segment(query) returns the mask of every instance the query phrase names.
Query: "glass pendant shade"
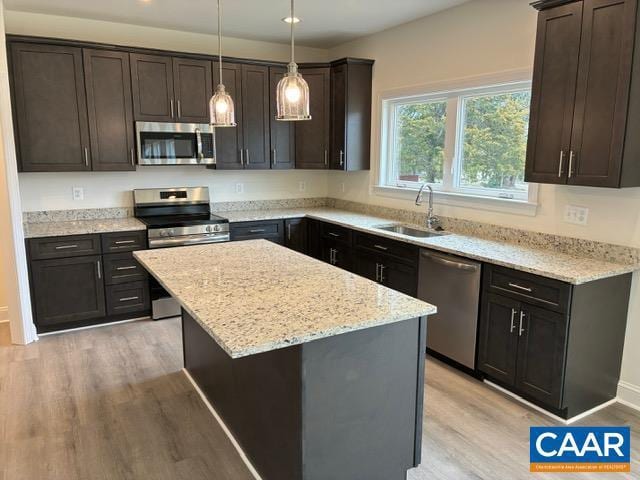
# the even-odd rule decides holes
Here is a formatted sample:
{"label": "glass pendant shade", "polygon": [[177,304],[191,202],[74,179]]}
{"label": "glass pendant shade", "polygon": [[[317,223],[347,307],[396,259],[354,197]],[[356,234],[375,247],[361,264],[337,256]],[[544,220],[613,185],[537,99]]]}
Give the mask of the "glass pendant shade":
{"label": "glass pendant shade", "polygon": [[235,116],[235,110],[234,103],[230,95],[227,93],[223,84],[218,84],[215,94],[211,98],[209,104],[210,124],[215,127],[236,127]]}
{"label": "glass pendant shade", "polygon": [[276,119],[282,121],[298,121],[311,120],[309,101],[309,88],[307,83],[297,71],[297,65],[291,62],[288,67],[288,71],[280,81],[277,87],[277,114]]}

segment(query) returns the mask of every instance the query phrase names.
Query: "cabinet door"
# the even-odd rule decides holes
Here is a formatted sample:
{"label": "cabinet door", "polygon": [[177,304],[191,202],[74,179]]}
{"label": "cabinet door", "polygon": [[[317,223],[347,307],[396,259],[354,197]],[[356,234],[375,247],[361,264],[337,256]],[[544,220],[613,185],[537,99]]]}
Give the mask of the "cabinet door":
{"label": "cabinet door", "polygon": [[289,219],[285,220],[285,244],[287,247],[302,253],[306,254],[308,249],[307,246],[307,222],[305,218],[299,218],[297,219]]}
{"label": "cabinet door", "polygon": [[356,274],[376,282],[379,282],[379,265],[380,263],[378,259],[375,255],[368,254],[361,252],[357,252],[354,258],[354,262],[353,269]]}
{"label": "cabinet door", "polygon": [[243,131],[244,161],[246,169],[270,169],[269,107],[269,68],[265,66],[247,65],[242,65]]}
{"label": "cabinet door", "polygon": [[314,258],[321,260],[323,259],[323,241],[321,231],[321,222],[313,219],[307,219],[307,235],[308,255]]}
{"label": "cabinet door", "polygon": [[[237,126],[233,127],[215,128],[216,148],[216,169],[240,169],[244,168],[244,156],[242,138],[242,110],[243,100],[241,96],[242,92],[242,79],[241,64],[223,63],[223,82],[227,91],[231,96],[234,102],[236,120]],[[214,61],[214,84],[219,83],[219,76],[218,63]]]}
{"label": "cabinet door", "polygon": [[276,91],[278,83],[286,72],[286,68],[274,67],[269,67],[270,81],[270,131],[271,169],[289,169],[294,168],[295,152],[295,126],[296,122],[276,120],[277,112],[277,98]]}
{"label": "cabinet door", "polygon": [[566,183],[570,148],[579,54],[583,2],[576,2],[545,10],[539,14],[533,77],[531,110],[525,176],[526,182],[555,183]]}
{"label": "cabinet door", "polygon": [[173,57],[173,73],[174,83],[176,116],[180,122],[189,123],[209,123],[209,101],[213,93],[212,63],[210,61],[179,58]]}
{"label": "cabinet door", "polygon": [[478,366],[479,370],[504,384],[511,386],[515,384],[518,341],[518,317],[520,309],[519,302],[495,294],[487,294],[483,302],[481,318],[479,341]]}
{"label": "cabinet door", "polygon": [[343,269],[351,271],[353,267],[352,251],[351,248],[333,240],[323,239],[322,255],[322,259],[326,262]]}
{"label": "cabinet door", "polygon": [[100,50],[83,49],[85,81],[91,144],[92,170],[107,171],[124,171],[135,170],[134,128],[129,57],[129,53]]}
{"label": "cabinet door", "polygon": [[583,22],[572,138],[571,143],[572,161],[569,179],[569,184],[602,187],[619,187],[626,126],[634,43],[637,0],[584,0]]}
{"label": "cabinet door", "polygon": [[176,119],[175,108],[172,61],[171,57],[136,54],[130,54],[132,72],[131,72],[134,108],[134,116],[136,121],[163,121],[170,122]]}
{"label": "cabinet door", "polygon": [[345,170],[346,161],[345,157],[346,153],[346,123],[347,65],[343,64],[331,68],[331,144],[330,167],[331,169]]}
{"label": "cabinet door", "polygon": [[91,169],[89,134],[81,48],[21,43],[12,43],[11,48],[15,114],[17,130],[17,147],[22,171],[85,171]]}
{"label": "cabinet door", "polygon": [[35,307],[36,323],[38,327],[44,327],[77,322],[105,316],[105,294],[102,276],[101,256],[86,256],[69,258],[33,261],[31,265],[31,276]]}
{"label": "cabinet door", "polygon": [[296,168],[307,169],[328,169],[330,136],[330,68],[301,68],[301,73],[309,86],[311,120],[298,122],[295,128],[296,133],[295,138],[296,152],[295,156]]}
{"label": "cabinet door", "polygon": [[566,315],[549,311],[523,303],[518,320],[518,331],[519,337],[517,371],[516,386],[517,390],[554,408],[561,408],[561,403],[565,357],[565,350],[568,324]]}
{"label": "cabinet door", "polygon": [[409,265],[383,258],[380,262],[379,271],[379,280],[381,284],[387,287],[413,297],[417,297],[418,270],[414,267]]}

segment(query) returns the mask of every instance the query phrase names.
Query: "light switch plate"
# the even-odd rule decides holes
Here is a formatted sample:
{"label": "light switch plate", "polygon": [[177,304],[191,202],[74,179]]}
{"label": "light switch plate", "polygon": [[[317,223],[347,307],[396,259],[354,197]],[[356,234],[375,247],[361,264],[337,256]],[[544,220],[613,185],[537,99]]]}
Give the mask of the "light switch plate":
{"label": "light switch plate", "polygon": [[572,205],[566,205],[565,207],[564,220],[565,222],[578,225],[587,225],[588,219],[589,209],[585,207],[576,206]]}
{"label": "light switch plate", "polygon": [[307,181],[300,181],[299,184],[299,191],[301,192],[305,192],[307,187],[306,182]]}
{"label": "light switch plate", "polygon": [[73,187],[72,190],[72,196],[74,201],[79,201],[84,200],[84,188],[82,187]]}
{"label": "light switch plate", "polygon": [[244,184],[242,183],[236,183],[235,188],[237,194],[243,194],[244,192]]}

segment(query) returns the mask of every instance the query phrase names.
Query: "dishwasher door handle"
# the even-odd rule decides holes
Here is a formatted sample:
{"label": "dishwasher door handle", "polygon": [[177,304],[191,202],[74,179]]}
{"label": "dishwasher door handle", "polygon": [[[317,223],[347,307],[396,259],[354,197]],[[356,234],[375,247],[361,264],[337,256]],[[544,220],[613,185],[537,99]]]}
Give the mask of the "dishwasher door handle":
{"label": "dishwasher door handle", "polygon": [[477,272],[480,267],[478,264],[470,264],[455,260],[450,260],[446,258],[424,251],[420,253],[422,257],[427,258],[433,261],[442,265],[461,270]]}

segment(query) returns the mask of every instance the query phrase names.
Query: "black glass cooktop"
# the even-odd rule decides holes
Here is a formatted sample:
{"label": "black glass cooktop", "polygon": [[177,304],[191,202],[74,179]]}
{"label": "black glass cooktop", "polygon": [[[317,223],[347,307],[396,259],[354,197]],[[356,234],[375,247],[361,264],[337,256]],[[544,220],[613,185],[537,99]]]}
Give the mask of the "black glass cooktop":
{"label": "black glass cooktop", "polygon": [[200,225],[228,223],[228,220],[222,217],[212,214],[189,214],[185,215],[168,215],[144,217],[139,217],[137,218],[151,228],[180,227]]}

